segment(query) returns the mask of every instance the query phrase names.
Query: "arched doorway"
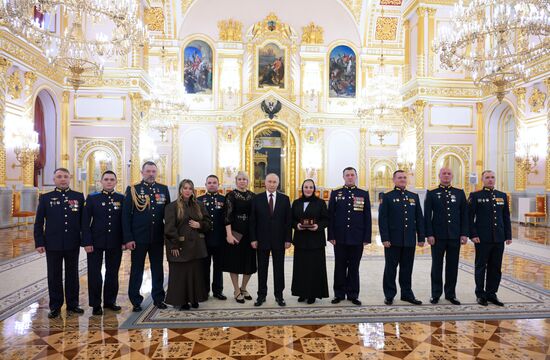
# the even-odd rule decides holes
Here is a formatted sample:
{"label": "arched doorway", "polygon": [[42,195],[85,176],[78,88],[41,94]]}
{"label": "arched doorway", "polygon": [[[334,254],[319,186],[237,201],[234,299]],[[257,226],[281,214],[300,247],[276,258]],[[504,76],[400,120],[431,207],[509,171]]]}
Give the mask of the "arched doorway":
{"label": "arched doorway", "polygon": [[517,120],[513,108],[505,101],[495,107],[491,113],[488,124],[486,153],[487,163],[486,169],[490,169],[496,171],[496,187],[506,192],[511,192],[515,191],[515,180],[516,173],[515,169],[516,165],[515,160],[515,147],[517,127]]}
{"label": "arched doorway", "polygon": [[292,200],[295,196],[296,186],[296,142],[295,137],[287,126],[281,123],[273,121],[265,121],[257,124],[250,129],[246,137],[245,146],[245,166],[250,178],[250,187],[252,191],[257,192],[265,191],[264,181],[265,175],[272,172],[280,176],[280,191],[285,192]]}

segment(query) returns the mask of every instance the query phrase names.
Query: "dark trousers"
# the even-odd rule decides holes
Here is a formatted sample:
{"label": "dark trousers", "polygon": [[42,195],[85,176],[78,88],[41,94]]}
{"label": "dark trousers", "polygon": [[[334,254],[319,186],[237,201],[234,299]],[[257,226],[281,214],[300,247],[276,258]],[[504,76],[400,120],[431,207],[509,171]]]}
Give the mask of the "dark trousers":
{"label": "dark trousers", "polygon": [[[433,298],[439,298],[442,294],[443,290],[446,298],[453,298],[457,296],[455,291],[457,280],[460,249],[460,239],[442,239],[436,238],[435,244],[431,246],[432,261],[431,276],[431,293]],[[442,280],[443,265],[444,257],[445,259],[445,283],[443,288],[443,278]]]}
{"label": "dark trousers", "polygon": [[334,247],[335,259],[334,280],[334,284],[333,286],[335,297],[352,299],[357,299],[359,295],[360,287],[359,266],[363,251],[363,244],[357,245],[336,244]]}
{"label": "dark trousers", "polygon": [[204,270],[205,278],[205,284],[207,288],[207,292],[211,291],[210,290],[210,284],[211,264],[213,264],[213,271],[212,282],[211,287],[214,294],[223,294],[223,273],[221,269],[222,262],[221,255],[221,246],[211,247],[207,247],[208,252],[208,256],[204,260],[205,272]]}
{"label": "dark trousers", "polygon": [[164,301],[165,297],[165,292],[163,286],[163,263],[164,245],[160,242],[146,244],[142,243],[136,243],[136,248],[131,253],[131,265],[128,294],[131,302],[134,306],[140,305],[144,297],[140,295],[140,290],[143,278],[146,254],[149,254],[149,259],[151,271],[152,289],[151,293],[154,303],[159,303]]}
{"label": "dark trousers", "polygon": [[[72,250],[52,251],[46,251],[47,270],[47,274],[49,298],[49,306],[50,310],[58,310],[63,306],[64,298],[68,308],[78,307],[79,303],[79,286],[78,265],[80,248]],[[64,264],[65,286],[65,292],[63,286],[63,266]]]}
{"label": "dark trousers", "polygon": [[504,248],[504,242],[494,243],[481,243],[475,244],[475,282],[476,286],[475,291],[477,297],[486,299],[495,298],[497,293],[501,278],[501,270]]}
{"label": "dark trousers", "polygon": [[283,291],[285,287],[284,270],[284,263],[285,249],[262,250],[257,249],[258,275],[258,297],[266,297],[267,293],[267,284],[269,261],[270,253],[271,253],[273,261],[274,294],[276,298],[282,298]]}
{"label": "dark trousers", "polygon": [[[88,285],[89,305],[94,308],[102,305],[102,289],[103,291],[103,305],[112,305],[116,304],[116,300],[119,288],[119,283],[118,278],[122,255],[121,247],[109,249],[102,249],[94,247],[94,251],[87,254],[88,274]],[[103,277],[101,272],[104,256],[105,258],[105,282],[103,285]]]}
{"label": "dark trousers", "polygon": [[401,291],[401,298],[414,298],[414,294],[411,288],[411,282],[414,261],[415,247],[411,247],[395,246],[393,245],[388,248],[384,248],[385,264],[383,279],[383,290],[386,299],[393,299],[397,293],[397,289],[395,280],[397,273],[397,268],[399,265],[399,283]]}

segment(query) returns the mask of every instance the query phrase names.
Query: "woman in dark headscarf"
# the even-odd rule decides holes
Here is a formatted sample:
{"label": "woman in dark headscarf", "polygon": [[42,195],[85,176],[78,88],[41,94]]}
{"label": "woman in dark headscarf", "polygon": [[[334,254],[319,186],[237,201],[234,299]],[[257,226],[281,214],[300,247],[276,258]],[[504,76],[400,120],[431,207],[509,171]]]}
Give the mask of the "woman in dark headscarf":
{"label": "woman in dark headscarf", "polygon": [[196,200],[193,181],[184,178],[179,185],[177,200],[166,206],[165,211],[165,224],[164,228],[166,251],[169,267],[169,277],[167,293],[165,302],[183,310],[188,310],[192,307],[197,309],[200,302],[208,300],[208,293],[207,286],[204,280],[204,259],[207,255],[207,249],[204,234],[212,229],[212,221],[203,203]]}
{"label": "woman in dark headscarf", "polygon": [[302,302],[306,300],[308,304],[313,304],[317,298],[324,298],[329,296],[328,289],[325,250],[326,242],[325,229],[328,225],[329,217],[326,203],[316,195],[316,188],[313,180],[307,178],[302,185],[302,196],[294,201],[292,207],[292,216],[294,232],[293,240],[294,250],[292,289],[292,296],[299,296],[298,301]]}

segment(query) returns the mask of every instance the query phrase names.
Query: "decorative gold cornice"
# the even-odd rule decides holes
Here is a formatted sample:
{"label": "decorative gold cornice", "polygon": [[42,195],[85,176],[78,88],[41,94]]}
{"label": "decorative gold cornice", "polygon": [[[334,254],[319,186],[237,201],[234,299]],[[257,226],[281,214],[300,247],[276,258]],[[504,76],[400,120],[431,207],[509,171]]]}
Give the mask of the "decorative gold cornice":
{"label": "decorative gold cornice", "polygon": [[312,21],[310,24],[302,28],[303,33],[302,34],[302,44],[307,45],[323,44],[324,40],[324,36],[323,35],[324,31],[322,27],[314,24]]}

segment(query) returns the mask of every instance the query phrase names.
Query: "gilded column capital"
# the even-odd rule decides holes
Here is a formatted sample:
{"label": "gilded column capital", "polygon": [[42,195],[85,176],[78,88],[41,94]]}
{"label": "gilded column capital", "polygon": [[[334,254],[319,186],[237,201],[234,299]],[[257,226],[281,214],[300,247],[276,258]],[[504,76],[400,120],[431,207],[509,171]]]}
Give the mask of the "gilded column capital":
{"label": "gilded column capital", "polygon": [[416,13],[418,17],[422,17],[425,16],[426,13],[428,8],[426,7],[419,7],[416,9]]}
{"label": "gilded column capital", "polygon": [[550,77],[545,79],[543,80],[545,81],[543,81],[548,91],[550,92]]}
{"label": "gilded column capital", "polygon": [[24,76],[25,86],[26,95],[29,96],[32,94],[32,89],[37,79],[37,75],[33,72],[29,71],[30,72],[25,72]]}
{"label": "gilded column capital", "polygon": [[513,94],[516,96],[517,100],[517,105],[520,110],[524,111],[525,107],[525,102],[526,88],[524,87],[518,87],[513,89]]}
{"label": "gilded column capital", "polygon": [[12,63],[11,61],[4,57],[0,57],[0,76],[5,76],[8,69],[11,67]]}
{"label": "gilded column capital", "polygon": [[476,105],[476,107],[478,114],[482,112],[483,110],[483,103],[481,102],[477,102]]}
{"label": "gilded column capital", "polygon": [[429,18],[434,18],[437,11],[437,9],[435,8],[426,8],[426,12],[427,12]]}
{"label": "gilded column capital", "polygon": [[409,19],[405,19],[403,22],[403,25],[404,29],[409,29],[410,27],[410,21]]}

